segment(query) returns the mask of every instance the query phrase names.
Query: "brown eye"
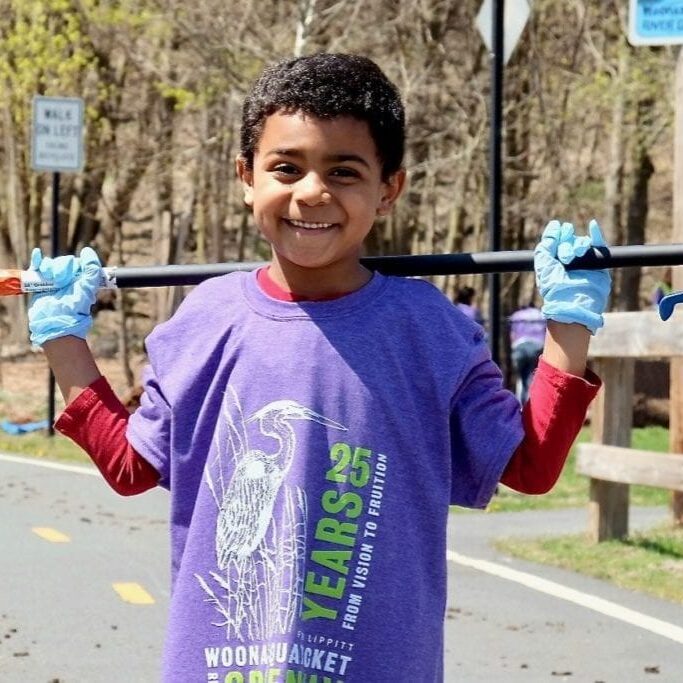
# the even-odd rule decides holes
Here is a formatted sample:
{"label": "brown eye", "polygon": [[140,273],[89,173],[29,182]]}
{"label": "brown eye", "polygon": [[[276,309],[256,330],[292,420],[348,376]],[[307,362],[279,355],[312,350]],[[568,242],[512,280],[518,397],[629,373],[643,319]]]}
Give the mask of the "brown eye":
{"label": "brown eye", "polygon": [[273,169],[273,171],[279,174],[285,175],[289,176],[298,174],[298,169],[294,165],[287,163],[281,163],[276,165]]}
{"label": "brown eye", "polygon": [[340,167],[332,170],[331,175],[337,178],[346,179],[350,179],[357,178],[360,176],[359,172],[354,169],[347,167]]}

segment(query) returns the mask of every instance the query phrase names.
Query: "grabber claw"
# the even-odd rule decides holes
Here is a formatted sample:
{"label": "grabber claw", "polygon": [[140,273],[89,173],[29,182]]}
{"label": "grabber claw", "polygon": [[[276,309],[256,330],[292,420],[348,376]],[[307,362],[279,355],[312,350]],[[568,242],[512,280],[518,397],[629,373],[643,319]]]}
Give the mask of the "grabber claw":
{"label": "grabber claw", "polygon": [[665,321],[672,315],[675,305],[683,301],[683,291],[679,291],[671,294],[665,295],[659,302],[658,306],[660,318]]}

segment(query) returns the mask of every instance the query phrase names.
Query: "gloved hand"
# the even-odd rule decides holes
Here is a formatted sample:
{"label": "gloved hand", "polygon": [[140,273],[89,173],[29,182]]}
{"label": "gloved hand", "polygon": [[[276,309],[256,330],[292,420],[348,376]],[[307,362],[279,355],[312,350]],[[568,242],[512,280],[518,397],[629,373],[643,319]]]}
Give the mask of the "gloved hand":
{"label": "gloved hand", "polygon": [[65,336],[75,336],[84,339],[92,324],[90,309],[94,303],[101,278],[101,264],[95,251],[88,246],[81,250],[79,259],[73,256],[43,257],[40,248],[35,248],[32,253],[30,269],[38,271],[43,278],[54,281],[58,291],[33,295],[28,313],[31,343],[41,346],[47,341]]}
{"label": "gloved hand", "polygon": [[576,257],[584,255],[591,247],[607,246],[597,222],[591,219],[588,228],[589,236],[575,236],[573,224],[552,220],[545,227],[541,239],[534,252],[534,265],[537,286],[544,302],[541,310],[545,318],[564,323],[576,323],[584,325],[594,334],[604,323],[603,317],[611,287],[611,276],[608,270],[565,270],[564,265],[569,263]]}

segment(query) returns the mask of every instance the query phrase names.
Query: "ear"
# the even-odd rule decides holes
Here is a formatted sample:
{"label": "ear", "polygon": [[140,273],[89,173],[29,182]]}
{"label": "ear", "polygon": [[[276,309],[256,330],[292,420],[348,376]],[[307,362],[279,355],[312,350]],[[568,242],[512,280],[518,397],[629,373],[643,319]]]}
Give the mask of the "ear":
{"label": "ear", "polygon": [[246,160],[242,155],[238,155],[235,160],[236,173],[242,183],[244,204],[250,207],[253,207],[253,169],[249,167]]}
{"label": "ear", "polygon": [[384,216],[390,213],[396,201],[399,197],[404,189],[406,178],[406,172],[404,168],[400,168],[385,181],[383,181],[383,190],[377,208],[377,215]]}

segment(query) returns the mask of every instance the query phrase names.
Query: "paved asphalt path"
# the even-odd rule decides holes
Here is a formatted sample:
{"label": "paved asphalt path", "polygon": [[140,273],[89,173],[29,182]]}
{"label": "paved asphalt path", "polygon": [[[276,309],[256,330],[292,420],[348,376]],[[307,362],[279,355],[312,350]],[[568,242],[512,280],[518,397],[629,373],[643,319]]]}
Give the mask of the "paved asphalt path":
{"label": "paved asphalt path", "polygon": [[[637,622],[650,617],[664,622],[664,630],[678,636],[679,642],[552,595],[545,594],[497,576],[449,562],[449,597],[445,632],[446,648],[446,681],[518,683],[544,681],[569,681],[579,683],[683,683],[683,607],[615,587],[610,584],[567,571],[515,560],[498,553],[491,547],[490,539],[518,535],[536,536],[583,532],[587,526],[586,510],[562,510],[545,512],[455,514],[451,516],[448,547],[466,556],[492,562],[495,568],[513,569],[539,577],[584,594],[589,605],[600,606],[600,599],[634,611]],[[643,528],[667,521],[666,509],[632,510],[630,525],[632,529]]]}
{"label": "paved asphalt path", "polygon": [[[97,477],[0,460],[0,683],[153,683],[159,679],[159,662],[169,594],[167,496],[161,490],[126,499],[116,495]],[[155,601],[151,604],[126,603],[113,588],[114,583],[136,584]],[[68,536],[68,542],[54,542],[41,537],[31,530],[47,528]]]}
{"label": "paved asphalt path", "polygon": [[[113,494],[92,470],[65,471],[34,466],[31,461],[13,461],[0,456],[0,683],[155,683],[159,677],[159,664],[168,599],[167,495],[160,490],[126,500]],[[585,683],[683,683],[683,608],[568,572],[517,561],[496,553],[489,541],[496,536],[556,534],[582,531],[586,524],[585,510],[505,514],[468,513],[452,515],[449,533],[449,595],[446,625],[446,681],[470,683],[565,681]],[[635,510],[632,527],[646,526],[665,520],[665,510]],[[594,610],[606,606],[624,611],[634,622],[659,626],[664,635]],[[529,586],[535,576],[552,581],[543,593]],[[568,601],[558,594],[571,588],[587,606]],[[523,573],[506,578],[509,569]]]}

